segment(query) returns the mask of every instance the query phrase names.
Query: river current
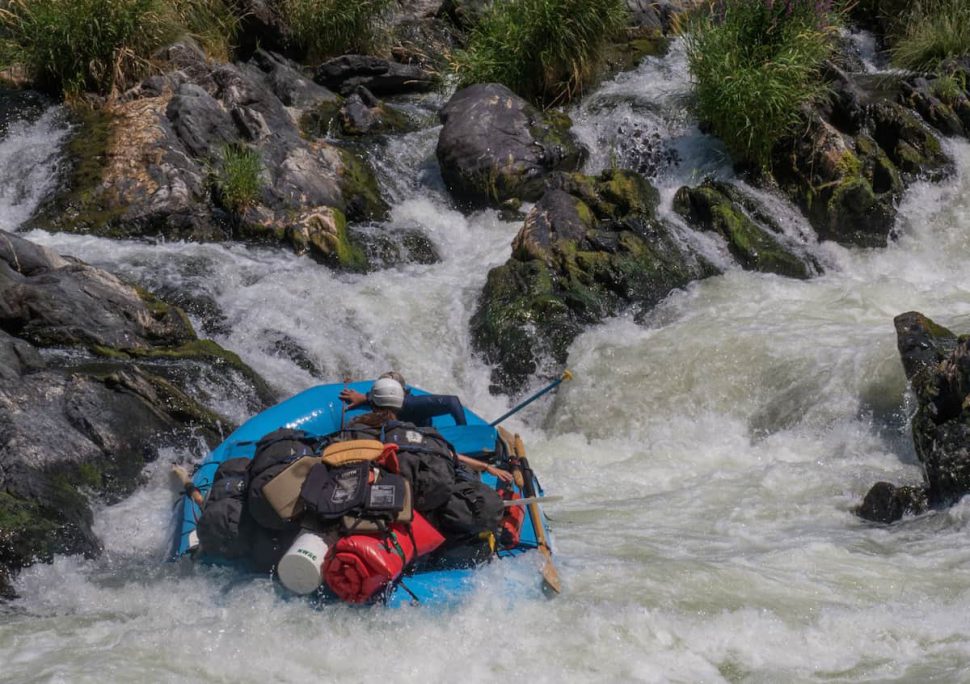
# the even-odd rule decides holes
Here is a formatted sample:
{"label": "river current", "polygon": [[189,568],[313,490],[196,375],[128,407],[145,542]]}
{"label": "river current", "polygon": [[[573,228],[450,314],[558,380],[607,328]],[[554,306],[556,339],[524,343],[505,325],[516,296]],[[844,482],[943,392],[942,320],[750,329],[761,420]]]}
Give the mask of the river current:
{"label": "river current", "polygon": [[[777,197],[762,196],[793,241],[816,256],[826,273],[806,282],[747,272],[730,265],[723,245],[681,226],[683,234],[728,271],[672,294],[643,322],[619,317],[584,332],[570,348],[569,363],[577,378],[509,423],[523,434],[547,493],[564,497],[549,507],[565,593],[553,600],[510,597],[503,575],[531,583],[538,567],[529,560],[485,568],[472,601],[444,612],[317,607],[281,596],[268,579],[241,579],[224,570],[163,563],[173,500],[166,468],[175,459],[201,460],[205,450],[194,444],[161,453],[138,493],[118,505],[97,507],[95,525],[107,548],[97,561],[69,556],[24,570],[15,583],[21,598],[0,608],[0,682],[168,681],[393,682],[504,681],[527,682],[960,682],[970,677],[970,502],[888,527],[864,524],[851,511],[878,479],[904,483],[921,480],[908,429],[912,407],[895,344],[893,316],[915,309],[958,332],[970,332],[970,144],[948,140],[958,173],[945,183],[913,185],[901,202],[896,241],[883,250],[847,249],[817,240],[803,218]],[[181,290],[214,300],[225,319],[209,333],[288,395],[320,382],[397,368],[415,385],[455,394],[484,416],[499,415],[509,400],[488,394],[489,368],[472,355],[468,323],[489,268],[505,261],[518,226],[489,211],[464,216],[450,207],[432,161],[437,129],[429,129],[374,150],[374,160],[394,204],[389,228],[425,230],[443,256],[440,264],[399,266],[367,275],[341,274],[277,248],[121,241],[33,231],[25,237],[153,287]],[[669,203],[675,188],[709,174],[732,179],[721,146],[700,133],[684,107],[687,79],[682,52],[676,48],[603,86],[572,112],[578,132],[593,152],[589,172],[617,163],[647,173]],[[0,226],[14,228],[30,215],[52,181],[66,132],[62,117],[53,109],[34,123],[12,128],[0,143]],[[237,421],[248,416],[232,396],[216,407]],[[300,364],[284,349],[301,348]]]}

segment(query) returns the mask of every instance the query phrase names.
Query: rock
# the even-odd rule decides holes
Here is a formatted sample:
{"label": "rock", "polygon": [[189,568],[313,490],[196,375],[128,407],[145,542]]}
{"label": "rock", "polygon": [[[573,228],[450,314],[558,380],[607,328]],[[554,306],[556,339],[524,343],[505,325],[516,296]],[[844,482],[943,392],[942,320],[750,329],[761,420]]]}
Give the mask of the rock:
{"label": "rock", "polygon": [[895,221],[895,204],[902,190],[902,184],[895,166],[878,145],[870,144],[873,140],[863,135],[852,139],[818,116],[814,116],[804,134],[789,140],[774,153],[773,174],[783,189],[804,211],[821,239],[832,240],[845,245],[876,247],[886,245]]}
{"label": "rock", "polygon": [[896,487],[887,483],[879,483],[869,492],[858,513],[867,519],[890,523],[908,512],[918,513],[929,507],[945,507],[957,502],[970,491],[970,335],[958,336],[918,312],[907,312],[894,319],[898,347],[905,372],[917,402],[917,409],[912,421],[912,433],[917,456],[923,468],[924,485],[920,487]]}
{"label": "rock", "polygon": [[317,83],[346,96],[352,94],[359,86],[363,86],[373,93],[381,96],[430,91],[437,87],[437,78],[433,73],[415,65],[403,64],[367,55],[345,55],[324,62],[315,72],[314,79]]}
{"label": "rock", "polygon": [[215,386],[225,395],[247,397],[254,411],[276,399],[264,382],[234,355],[210,341],[197,339],[182,312],[105,272],[71,258],[65,258],[14,235],[0,231],[0,407],[0,592],[10,595],[9,574],[37,560],[48,561],[55,554],[98,555],[101,545],[93,530],[89,494],[113,502],[132,492],[141,482],[142,467],[157,456],[159,447],[202,438],[213,446],[233,426],[200,403]]}
{"label": "rock", "polygon": [[337,210],[328,210],[321,210],[294,223],[288,233],[288,238],[298,253],[308,253],[326,263],[339,266],[347,270],[358,271],[366,270],[368,266],[367,258],[362,249],[348,238],[346,219]]}
{"label": "rock", "polygon": [[485,15],[492,5],[492,0],[444,0],[439,7],[438,16],[447,18],[457,27],[466,31],[475,26]]}
{"label": "rock", "polygon": [[187,83],[180,86],[168,104],[165,113],[176,135],[185,147],[191,156],[203,158],[208,157],[225,145],[239,140],[239,133],[231,115],[218,101],[197,85]]}
{"label": "rock", "polygon": [[497,206],[510,199],[537,201],[545,191],[545,178],[556,170],[569,171],[578,169],[585,157],[585,151],[570,132],[571,121],[565,114],[550,112],[543,114],[504,86],[497,84],[478,84],[458,91],[440,112],[443,125],[437,147],[437,156],[444,181],[455,198],[473,206],[491,205]]}
{"label": "rock", "polygon": [[94,349],[102,348],[125,352],[145,350],[157,345],[176,347],[195,338],[192,328],[179,310],[146,299],[133,288],[106,272],[78,262],[71,262],[12,234],[0,231],[0,328],[40,346],[84,346]]}
{"label": "rock", "polygon": [[281,3],[276,0],[234,0],[237,13],[242,19],[237,36],[238,46],[237,51],[244,60],[261,49],[285,54],[296,59],[301,57],[289,35],[286,23],[282,12]]}
{"label": "rock", "polygon": [[866,495],[863,502],[855,511],[861,518],[874,522],[888,524],[898,521],[906,515],[919,515],[928,509],[927,495],[925,488],[907,486],[899,487],[887,482],[877,482]]}
{"label": "rock", "polygon": [[669,227],[655,217],[658,192],[638,174],[616,170],[595,178],[574,174],[560,176],[529,213],[513,244],[512,259],[491,271],[471,323],[474,346],[495,369],[492,375],[493,388],[505,392],[520,392],[532,374],[564,363],[570,343],[587,326],[628,308],[643,314],[671,292],[695,279],[714,274],[717,270],[678,240]]}
{"label": "rock", "polygon": [[[93,233],[110,237],[156,235],[177,239],[224,240],[233,237],[256,241],[284,241],[294,219],[334,210],[351,220],[380,219],[388,211],[369,166],[351,151],[319,139],[306,139],[300,125],[310,110],[339,106],[339,97],[304,76],[298,66],[277,55],[258,49],[248,64],[201,65],[194,49],[171,47],[185,67],[135,91],[103,111],[85,113],[81,132],[72,142],[69,152],[72,162],[63,191],[32,222],[32,227]],[[228,208],[222,206],[223,158],[229,145],[249,149],[258,159],[261,186],[250,201]]]}
{"label": "rock", "polygon": [[[919,113],[925,121],[947,136],[961,136],[965,134],[964,126],[954,107],[943,102],[936,94],[930,81],[922,77],[915,77],[903,83],[902,90],[902,100],[905,105]],[[962,99],[966,100],[965,94]]]}
{"label": "rock", "polygon": [[872,136],[896,166],[904,173],[914,178],[926,178],[930,180],[940,180],[950,175],[953,171],[953,163],[943,151],[940,141],[919,119],[916,115],[898,103],[882,101],[872,106],[870,113],[872,124]]}
{"label": "rock", "polygon": [[774,273],[785,276],[806,279],[818,272],[817,264],[805,257],[799,257],[785,247],[766,228],[759,225],[741,204],[732,198],[737,192],[725,183],[708,182],[694,188],[682,187],[674,198],[674,209],[690,223],[702,230],[718,233],[726,240],[730,252],[746,270]]}
{"label": "rock", "polygon": [[394,132],[405,132],[414,128],[406,115],[379,100],[361,85],[354,94],[347,98],[340,110],[340,133],[345,136],[357,137]]}

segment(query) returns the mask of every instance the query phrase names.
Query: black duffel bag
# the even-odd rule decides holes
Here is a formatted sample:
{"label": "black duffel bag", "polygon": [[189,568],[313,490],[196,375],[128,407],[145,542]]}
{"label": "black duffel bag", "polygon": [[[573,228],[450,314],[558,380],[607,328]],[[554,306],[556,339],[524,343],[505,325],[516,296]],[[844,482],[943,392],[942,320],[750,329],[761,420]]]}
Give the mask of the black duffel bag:
{"label": "black duffel bag", "polygon": [[249,486],[250,476],[249,470],[250,460],[245,458],[237,458],[224,461],[217,469],[196,528],[200,544],[204,553],[230,558],[236,558],[249,554],[253,522],[246,507],[246,494]]}
{"label": "black duffel bag", "polygon": [[454,483],[451,489],[451,494],[446,503],[433,512],[434,522],[440,531],[447,537],[478,534],[484,532],[497,532],[504,512],[504,504],[497,492],[483,482],[463,480]]}
{"label": "black duffel bag", "polygon": [[258,525],[269,530],[290,530],[298,528],[300,524],[299,520],[290,521],[282,519],[263,494],[263,487],[296,460],[313,454],[318,446],[318,439],[302,431],[284,428],[268,434],[257,442],[255,454],[252,461],[248,503],[249,512]]}

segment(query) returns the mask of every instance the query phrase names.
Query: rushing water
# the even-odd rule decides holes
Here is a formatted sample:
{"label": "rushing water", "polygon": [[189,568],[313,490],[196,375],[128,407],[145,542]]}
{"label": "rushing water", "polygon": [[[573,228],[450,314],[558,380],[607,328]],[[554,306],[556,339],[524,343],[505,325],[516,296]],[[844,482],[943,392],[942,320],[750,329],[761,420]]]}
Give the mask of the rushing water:
{"label": "rushing water", "polygon": [[[550,507],[565,591],[558,599],[513,601],[506,593],[502,572],[530,582],[535,565],[491,566],[481,574],[479,592],[469,603],[444,613],[317,607],[282,597],[267,579],[242,580],[222,570],[162,564],[172,498],[165,470],[171,459],[202,457],[197,444],[163,454],[136,496],[95,513],[107,552],[97,561],[66,557],[23,571],[16,584],[22,598],[0,609],[0,681],[513,681],[780,682],[965,681],[970,668],[969,503],[886,527],[864,524],[850,510],[878,479],[919,481],[908,431],[909,405],[892,324],[893,316],[915,308],[958,331],[970,331],[970,144],[949,142],[959,175],[941,185],[917,184],[901,204],[898,242],[882,250],[849,250],[818,241],[788,206],[765,195],[791,236],[826,264],[826,275],[804,282],[732,269],[671,295],[643,325],[621,317],[589,330],[574,342],[569,362],[577,377],[552,400],[516,421],[548,492],[565,498]],[[448,207],[430,162],[435,136],[425,130],[380,152],[384,176],[420,179],[395,185],[392,229],[422,226],[442,253],[442,264],[401,266],[367,276],[340,274],[277,249],[174,243],[149,244],[34,232],[27,237],[155,287],[178,287],[212,299],[226,316],[215,336],[286,393],[304,389],[321,377],[368,376],[393,366],[427,389],[459,393],[485,416],[501,413],[507,401],[487,394],[489,369],[471,355],[467,324],[488,269],[506,259],[517,226],[488,211],[466,217]],[[621,120],[643,137],[615,154],[621,161],[642,164],[668,199],[678,184],[706,173],[729,177],[720,148],[699,133],[682,108],[683,61],[676,51],[606,85],[575,113],[581,135],[604,150]],[[301,349],[302,365],[280,349],[282,339]],[[590,171],[612,163],[608,156],[591,160]],[[14,210],[5,206],[0,220],[15,225]]]}

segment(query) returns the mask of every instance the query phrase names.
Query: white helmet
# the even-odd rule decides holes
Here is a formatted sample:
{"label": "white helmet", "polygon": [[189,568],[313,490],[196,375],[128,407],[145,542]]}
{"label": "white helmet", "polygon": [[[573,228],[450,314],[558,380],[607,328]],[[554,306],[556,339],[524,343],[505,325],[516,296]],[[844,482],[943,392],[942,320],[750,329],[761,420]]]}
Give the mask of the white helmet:
{"label": "white helmet", "polygon": [[369,400],[372,406],[376,408],[389,408],[398,410],[402,408],[404,400],[404,390],[401,384],[396,380],[389,378],[380,378],[374,383],[369,395]]}

